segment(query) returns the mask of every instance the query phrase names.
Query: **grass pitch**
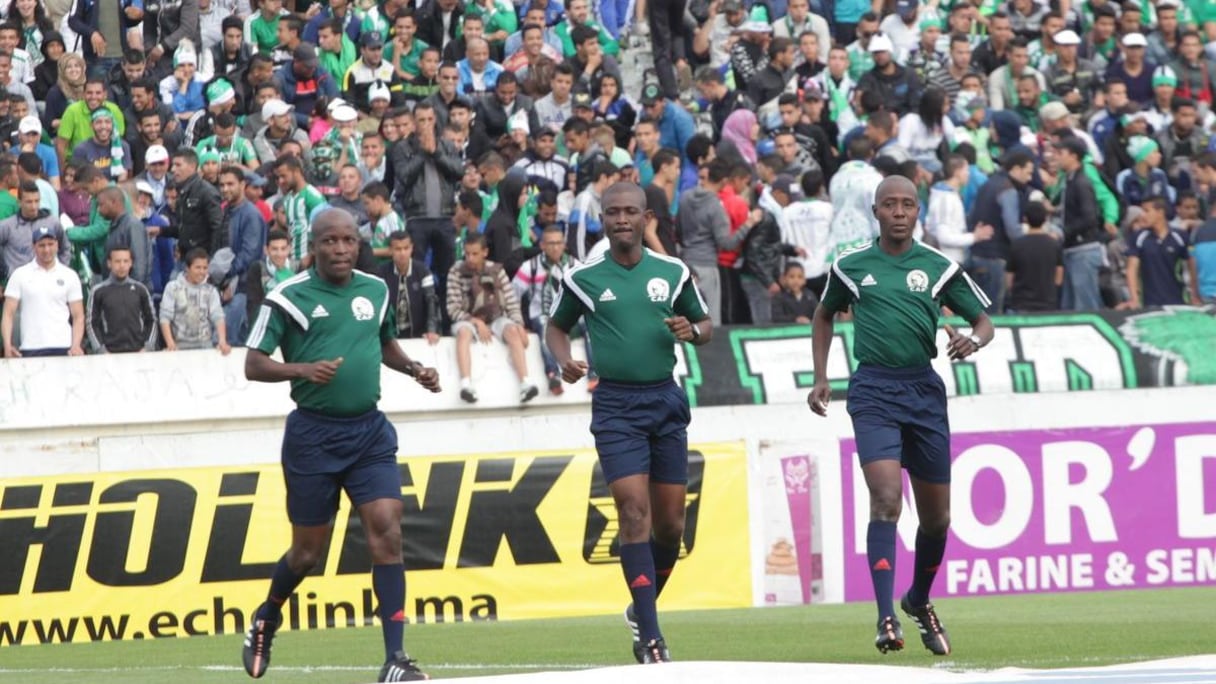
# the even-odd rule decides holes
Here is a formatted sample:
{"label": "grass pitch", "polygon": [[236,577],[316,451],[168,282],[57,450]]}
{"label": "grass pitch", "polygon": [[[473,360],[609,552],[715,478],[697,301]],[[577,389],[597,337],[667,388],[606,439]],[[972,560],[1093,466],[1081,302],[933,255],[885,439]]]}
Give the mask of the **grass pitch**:
{"label": "grass pitch", "polygon": [[[909,646],[901,653],[882,656],[873,647],[875,614],[870,603],[669,613],[661,615],[665,636],[678,660],[797,661],[935,666],[961,670],[1019,667],[1036,668],[1092,666],[1213,652],[1210,608],[1216,604],[1216,587],[1202,588],[954,599],[935,602],[952,638],[956,655],[937,659],[923,649],[911,623],[904,624]],[[628,632],[619,615],[590,618],[408,626],[406,634],[409,651],[434,678],[585,668],[632,663]],[[0,656],[0,682],[36,684],[76,681],[89,684],[232,683],[246,680],[239,658],[240,635],[150,641],[9,647]],[[375,680],[383,649],[377,627],[285,633],[276,638],[271,669],[262,681],[331,684],[363,684]]]}

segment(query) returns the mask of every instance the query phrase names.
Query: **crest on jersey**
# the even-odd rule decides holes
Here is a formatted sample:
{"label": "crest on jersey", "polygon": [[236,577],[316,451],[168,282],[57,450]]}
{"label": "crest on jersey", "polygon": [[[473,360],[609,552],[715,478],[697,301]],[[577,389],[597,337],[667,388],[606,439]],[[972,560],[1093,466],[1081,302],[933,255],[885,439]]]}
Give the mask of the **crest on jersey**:
{"label": "crest on jersey", "polygon": [[352,312],[356,320],[361,321],[367,321],[373,319],[375,314],[375,310],[372,302],[365,297],[360,296],[353,299],[351,303]]}
{"label": "crest on jersey", "polygon": [[647,284],[647,292],[649,299],[653,302],[663,302],[668,300],[670,296],[670,287],[667,281],[661,278],[651,278]]}
{"label": "crest on jersey", "polygon": [[923,271],[918,269],[914,269],[907,274],[906,279],[906,283],[909,290],[913,292],[923,292],[928,289],[929,281],[927,274]]}

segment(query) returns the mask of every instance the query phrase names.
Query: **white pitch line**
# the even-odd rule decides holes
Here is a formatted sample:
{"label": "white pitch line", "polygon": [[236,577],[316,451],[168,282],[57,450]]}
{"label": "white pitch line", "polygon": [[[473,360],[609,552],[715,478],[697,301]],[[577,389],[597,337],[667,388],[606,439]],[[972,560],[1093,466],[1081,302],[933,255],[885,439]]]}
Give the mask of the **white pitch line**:
{"label": "white pitch line", "polygon": [[[187,671],[244,672],[243,666],[217,665],[199,665],[195,666],[160,666],[93,668],[68,668],[60,667],[38,668],[0,668],[0,675],[42,673],[71,674],[126,673],[164,671]],[[564,664],[543,663],[427,663],[427,669],[436,670],[508,670],[531,671],[573,670],[591,669],[603,667],[603,663]],[[277,672],[296,672],[300,673],[376,671],[379,666],[373,664],[361,666],[346,666],[342,665],[322,666],[299,666],[277,665],[272,668]]]}

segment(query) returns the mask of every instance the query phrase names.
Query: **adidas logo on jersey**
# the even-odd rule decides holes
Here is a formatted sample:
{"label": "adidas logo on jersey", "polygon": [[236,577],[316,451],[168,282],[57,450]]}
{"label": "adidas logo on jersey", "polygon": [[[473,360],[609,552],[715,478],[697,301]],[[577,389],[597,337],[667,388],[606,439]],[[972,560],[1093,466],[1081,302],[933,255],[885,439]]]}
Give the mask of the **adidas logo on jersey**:
{"label": "adidas logo on jersey", "polygon": [[615,301],[617,298],[610,288],[604,290],[600,296],[598,301],[603,302]]}
{"label": "adidas logo on jersey", "polygon": [[874,286],[878,284],[875,278],[871,274],[867,274],[861,281],[861,286]]}
{"label": "adidas logo on jersey", "polygon": [[328,311],[319,303],[314,309],[311,314],[311,318],[317,318],[328,317],[329,315]]}

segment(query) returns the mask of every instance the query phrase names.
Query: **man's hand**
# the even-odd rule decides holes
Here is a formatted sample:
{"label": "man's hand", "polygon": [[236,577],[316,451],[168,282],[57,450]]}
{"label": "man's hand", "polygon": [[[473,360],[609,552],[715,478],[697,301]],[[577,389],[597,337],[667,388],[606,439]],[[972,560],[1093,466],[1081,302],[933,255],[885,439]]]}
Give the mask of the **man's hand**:
{"label": "man's hand", "polygon": [[807,402],[809,407],[815,414],[826,417],[827,413],[827,409],[831,398],[831,389],[829,384],[826,379],[817,379],[807,397]]}
{"label": "man's hand", "polygon": [[424,333],[424,337],[431,346],[437,345],[441,338],[441,336],[437,333],[432,332]]}
{"label": "man's hand", "polygon": [[771,297],[775,296],[781,291],[781,287],[778,283],[774,282],[768,286],[767,291],[769,296]]}
{"label": "man's hand", "polygon": [[94,31],[90,37],[90,41],[95,54],[98,57],[104,55],[106,48],[106,42],[104,36],[98,31]]}
{"label": "man's hand", "polygon": [[175,340],[165,340],[165,351],[175,352],[178,349]]}
{"label": "man's hand", "polygon": [[218,344],[217,348],[224,357],[230,354],[232,350],[231,346],[225,340],[221,339]]}
{"label": "man's hand", "polygon": [[562,364],[562,378],[566,383],[571,384],[575,383],[587,374],[588,365],[586,362],[571,359]]}
{"label": "man's hand", "polygon": [[133,6],[129,6],[124,9],[124,13],[129,21],[134,22],[138,22],[143,18],[144,14],[143,10]]}
{"label": "man's hand", "polygon": [[415,361],[415,369],[414,378],[419,385],[433,393],[437,393],[441,391],[439,375],[436,369],[430,367],[426,367]]}
{"label": "man's hand", "polygon": [[491,331],[488,325],[480,319],[474,318],[473,323],[480,341],[484,344],[489,344],[492,339]]}
{"label": "man's hand", "polygon": [[994,234],[994,228],[990,223],[978,222],[973,233],[976,242],[986,241],[992,238]]}
{"label": "man's hand", "polygon": [[421,150],[428,154],[434,154],[437,149],[437,141],[433,131],[419,131],[419,141]]}
{"label": "man's hand", "polygon": [[951,360],[957,361],[962,360],[979,350],[979,346],[969,337],[957,332],[951,325],[945,325],[944,328],[950,338],[947,347],[948,355]]}
{"label": "man's hand", "polygon": [[84,352],[80,345],[74,345],[69,348],[68,355],[71,356],[83,356]]}
{"label": "man's hand", "polygon": [[687,342],[697,339],[693,331],[693,324],[686,318],[682,316],[677,316],[669,318],[665,318],[664,322],[678,341]]}
{"label": "man's hand", "polygon": [[329,383],[334,377],[338,369],[345,359],[343,357],[339,357],[333,360],[316,362],[308,365],[304,374],[304,379],[315,384],[325,385]]}
{"label": "man's hand", "polygon": [[20,358],[21,354],[19,350],[15,347],[10,345],[6,345],[4,351],[5,357],[10,358]]}
{"label": "man's hand", "polygon": [[163,56],[165,51],[162,45],[157,44],[152,50],[148,52],[146,60],[149,64],[155,63],[157,61]]}

